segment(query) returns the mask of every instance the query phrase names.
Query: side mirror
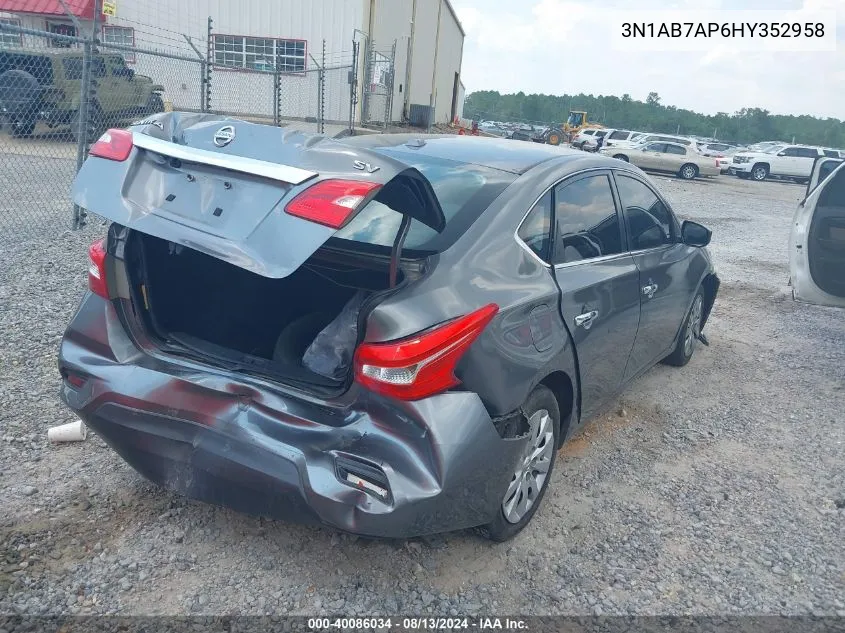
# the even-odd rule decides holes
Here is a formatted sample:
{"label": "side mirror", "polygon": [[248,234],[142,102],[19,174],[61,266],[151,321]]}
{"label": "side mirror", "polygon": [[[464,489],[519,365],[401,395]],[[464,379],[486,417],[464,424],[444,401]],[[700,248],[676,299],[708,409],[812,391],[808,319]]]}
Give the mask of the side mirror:
{"label": "side mirror", "polygon": [[777,156],[782,157],[786,156],[786,152],[784,151],[777,153]]}
{"label": "side mirror", "polygon": [[695,247],[705,247],[711,242],[712,231],[698,223],[686,220],[682,223],[681,232],[682,240],[684,244]]}

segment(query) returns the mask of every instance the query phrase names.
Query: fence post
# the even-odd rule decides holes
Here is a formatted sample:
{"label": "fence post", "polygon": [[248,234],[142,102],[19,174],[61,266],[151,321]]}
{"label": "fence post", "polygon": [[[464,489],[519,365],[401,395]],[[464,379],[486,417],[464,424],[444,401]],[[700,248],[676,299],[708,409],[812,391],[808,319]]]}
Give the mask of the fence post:
{"label": "fence post", "polygon": [[358,95],[357,91],[358,81],[358,61],[359,43],[353,39],[353,47],[352,68],[349,79],[350,89],[349,124],[350,135],[354,135],[354,121],[355,107],[358,102]]}
{"label": "fence post", "polygon": [[387,91],[385,109],[384,126],[385,132],[392,120],[392,110],[394,94],[394,89],[395,61],[397,41],[395,39],[392,46],[390,66],[387,79]]}
{"label": "fence post", "polygon": [[211,112],[212,87],[211,85],[214,54],[213,33],[213,20],[211,16],[208,16],[207,23],[207,56],[205,66],[205,75],[204,77],[205,89],[204,112]]}
{"label": "fence post", "polygon": [[326,42],[323,38],[322,45],[322,50],[321,67],[319,75],[320,96],[319,103],[319,125],[318,129],[319,133],[324,134],[325,132],[325,101],[326,61]]}
{"label": "fence post", "polygon": [[[80,96],[77,126],[77,150],[76,173],[80,170],[87,156],[89,138],[89,105],[91,97],[91,61],[97,40],[98,17],[101,10],[101,0],[95,0],[91,34],[89,39],[84,39],[82,73],[80,84]],[[79,229],[85,226],[87,213],[81,206],[73,205],[73,221],[72,225],[74,230]]]}
{"label": "fence post", "polygon": [[274,95],[273,99],[274,117],[274,126],[281,127],[281,75],[277,64],[274,65],[273,87]]}

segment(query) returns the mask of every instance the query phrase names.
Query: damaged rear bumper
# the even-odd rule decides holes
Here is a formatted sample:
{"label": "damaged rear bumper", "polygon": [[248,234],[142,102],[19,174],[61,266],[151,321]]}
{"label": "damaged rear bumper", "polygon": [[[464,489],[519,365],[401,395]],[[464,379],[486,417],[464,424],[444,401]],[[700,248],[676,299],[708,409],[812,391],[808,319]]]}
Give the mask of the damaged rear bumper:
{"label": "damaged rear bumper", "polygon": [[396,403],[353,386],[341,399],[329,402],[286,394],[271,386],[188,361],[162,360],[141,352],[126,335],[112,304],[88,293],[66,333],[60,349],[59,368],[65,378],[60,397],[131,466],[151,481],[190,497],[253,514],[305,523],[320,523],[361,535],[403,538],[488,524],[500,510],[502,496],[524,447],[525,438],[502,439],[476,393],[454,392],[411,403]]}

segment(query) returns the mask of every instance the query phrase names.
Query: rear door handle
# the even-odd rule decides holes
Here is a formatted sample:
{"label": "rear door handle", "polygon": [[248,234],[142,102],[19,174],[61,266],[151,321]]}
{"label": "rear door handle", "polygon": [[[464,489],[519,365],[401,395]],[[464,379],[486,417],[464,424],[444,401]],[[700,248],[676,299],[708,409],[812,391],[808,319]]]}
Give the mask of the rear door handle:
{"label": "rear door handle", "polygon": [[594,320],[598,317],[598,311],[593,311],[576,316],[574,320],[576,326],[582,327],[586,330],[590,329]]}

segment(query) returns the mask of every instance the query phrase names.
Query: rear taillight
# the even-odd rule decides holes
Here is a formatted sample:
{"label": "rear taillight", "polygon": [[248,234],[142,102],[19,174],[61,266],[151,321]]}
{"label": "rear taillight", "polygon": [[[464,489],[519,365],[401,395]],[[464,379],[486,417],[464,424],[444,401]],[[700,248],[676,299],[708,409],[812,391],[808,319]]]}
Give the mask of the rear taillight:
{"label": "rear taillight", "polygon": [[129,156],[133,148],[133,142],[132,133],[126,130],[114,129],[110,129],[101,136],[90,148],[89,155],[110,160],[121,162],[126,160]]}
{"label": "rear taillight", "polygon": [[355,352],[355,377],[357,382],[373,391],[402,400],[417,400],[442,392],[459,384],[455,371],[458,361],[498,312],[498,305],[490,304],[468,315],[455,319],[435,328],[401,340],[384,343],[361,344]]}
{"label": "rear taillight", "polygon": [[382,186],[377,183],[361,181],[331,180],[325,180],[310,187],[298,195],[287,205],[286,210],[288,214],[336,229],[340,228],[349,217],[361,204],[375,193]]}
{"label": "rear taillight", "polygon": [[99,240],[91,245],[88,252],[89,258],[89,264],[88,281],[89,289],[94,293],[104,298],[109,298],[105,274],[105,259],[106,255],[105,244],[105,240]]}

